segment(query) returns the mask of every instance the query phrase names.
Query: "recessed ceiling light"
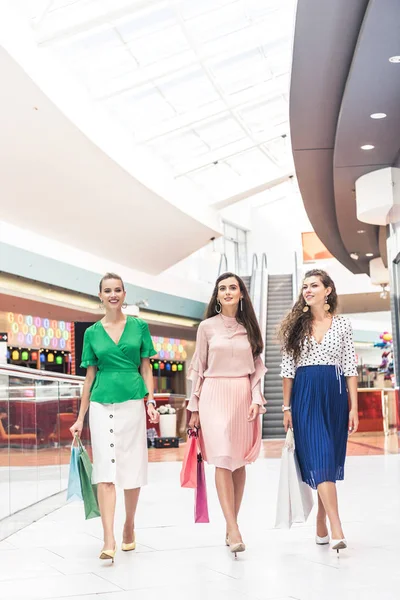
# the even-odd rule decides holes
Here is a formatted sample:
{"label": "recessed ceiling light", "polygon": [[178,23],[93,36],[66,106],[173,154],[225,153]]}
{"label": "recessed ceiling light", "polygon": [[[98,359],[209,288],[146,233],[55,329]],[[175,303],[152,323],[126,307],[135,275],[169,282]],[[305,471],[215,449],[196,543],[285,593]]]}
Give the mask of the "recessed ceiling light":
{"label": "recessed ceiling light", "polygon": [[357,231],[358,234],[362,234],[366,232],[366,230],[361,229]]}
{"label": "recessed ceiling light", "polygon": [[400,56],[396,55],[398,56],[393,56],[389,58],[389,62],[394,63],[400,63]]}
{"label": "recessed ceiling light", "polygon": [[387,117],[386,113],[374,113],[369,116],[373,119],[383,119]]}
{"label": "recessed ceiling light", "polygon": [[368,144],[361,146],[361,149],[364,150],[371,150],[375,148],[375,146],[370,144]]}
{"label": "recessed ceiling light", "polygon": [[358,253],[354,252],[352,253],[350,253],[350,257],[355,260],[358,260],[359,258],[359,257]]}
{"label": "recessed ceiling light", "polygon": [[375,255],[372,253],[366,253],[366,257],[372,257]]}

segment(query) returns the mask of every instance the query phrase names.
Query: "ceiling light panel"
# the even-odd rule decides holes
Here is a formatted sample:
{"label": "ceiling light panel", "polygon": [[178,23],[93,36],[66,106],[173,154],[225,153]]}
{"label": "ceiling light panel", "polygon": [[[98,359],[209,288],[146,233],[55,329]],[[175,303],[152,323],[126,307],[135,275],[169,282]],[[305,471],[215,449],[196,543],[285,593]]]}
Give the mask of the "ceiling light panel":
{"label": "ceiling light panel", "polygon": [[175,174],[179,174],[184,170],[179,168],[180,163],[185,159],[192,158],[202,158],[200,165],[208,161],[205,159],[211,148],[197,135],[192,131],[188,131],[182,133],[165,136],[161,138],[148,143],[147,146],[152,150],[160,157],[165,160],[174,168]]}
{"label": "ceiling light panel", "polygon": [[202,0],[200,3],[196,0],[177,0],[175,5],[180,14],[185,21],[191,19],[198,17],[207,13],[211,13],[235,2],[238,0]]}
{"label": "ceiling light panel", "polygon": [[254,181],[254,185],[256,185],[258,181],[264,181],[270,178],[272,179],[279,176],[279,171],[273,163],[257,148],[255,148],[229,158],[225,161],[240,176],[250,178]]}
{"label": "ceiling light panel", "polygon": [[177,74],[172,77],[166,78],[161,78],[155,82],[162,95],[171,105],[175,107],[177,113],[183,113],[195,107],[199,107],[219,99],[219,94],[202,68],[197,67]]}
{"label": "ceiling light panel", "polygon": [[165,6],[165,2],[160,8],[157,4],[150,6],[146,9],[131,13],[128,12],[126,17],[114,19],[113,24],[120,34],[123,41],[128,44],[135,40],[154,34],[171,27],[177,24],[176,14],[173,8]]}
{"label": "ceiling light panel", "polygon": [[[205,191],[204,198],[228,195],[277,177],[292,164],[289,142],[279,136],[288,133],[288,97],[292,32],[295,6],[293,0],[184,0],[144,2],[137,0],[55,0],[35,30],[36,34],[47,42],[41,48],[50,53],[87,88],[94,99],[131,133],[136,143],[144,145],[168,165],[179,181],[195,185]],[[43,5],[35,13],[43,15]],[[37,3],[33,0],[30,9]]]}
{"label": "ceiling light panel", "polygon": [[230,95],[263,82],[271,78],[272,76],[265,59],[262,55],[260,49],[255,49],[245,53],[241,53],[221,61],[210,61],[208,65],[223,92]]}
{"label": "ceiling light panel", "polygon": [[[283,123],[286,125],[288,120],[288,104],[281,95],[277,98],[255,104],[238,109],[237,113],[242,121],[244,122],[251,133],[259,139],[265,139],[265,136],[268,132],[273,133],[274,127],[279,126]],[[281,132],[286,134],[286,131]]]}
{"label": "ceiling light panel", "polygon": [[238,179],[237,175],[226,163],[219,163],[216,165],[212,165],[192,173],[187,177],[197,185],[204,188],[215,197],[229,195],[229,191],[234,187]]}
{"label": "ceiling light panel", "polygon": [[201,45],[218,38],[243,29],[251,23],[243,8],[243,2],[234,2],[213,11],[211,15],[207,13],[201,15],[195,18],[186,21],[185,25],[189,35],[196,45]]}
{"label": "ceiling light panel", "polygon": [[176,112],[172,106],[168,104],[158,90],[155,88],[148,86],[147,87],[118,96],[107,101],[106,105],[109,109],[118,119],[126,124],[132,132],[140,134],[150,126],[154,126],[158,122],[162,122],[175,116]]}
{"label": "ceiling light panel", "polygon": [[191,50],[190,44],[178,24],[149,35],[131,41],[126,45],[137,61],[140,67],[148,65],[165,58]]}

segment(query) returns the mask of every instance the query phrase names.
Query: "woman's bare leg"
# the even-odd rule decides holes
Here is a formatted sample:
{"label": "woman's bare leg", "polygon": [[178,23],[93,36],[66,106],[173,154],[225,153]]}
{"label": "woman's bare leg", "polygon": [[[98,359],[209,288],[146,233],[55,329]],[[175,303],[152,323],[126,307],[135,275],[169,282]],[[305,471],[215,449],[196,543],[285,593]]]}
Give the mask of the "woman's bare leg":
{"label": "woman's bare leg", "polygon": [[131,543],[135,540],[132,538],[134,529],[135,515],[136,511],[141,488],[125,489],[124,491],[126,516],[125,521],[123,533],[123,543]]}
{"label": "woman's bare leg", "polygon": [[334,539],[340,539],[344,538],[343,532],[339,515],[336,484],[332,482],[323,482],[318,487],[318,493],[330,522],[332,537]]}
{"label": "woman's bare leg", "polygon": [[318,509],[316,523],[316,532],[319,537],[324,537],[328,535],[328,530],[326,522],[326,517],[327,517],[325,509],[319,493],[318,491]]}
{"label": "woman's bare leg", "polygon": [[115,546],[114,523],[116,500],[116,494],[115,485],[112,483],[106,482],[108,483],[103,482],[98,484],[97,493],[98,491],[98,499],[104,535],[104,543],[103,550],[113,550]]}
{"label": "woman's bare leg", "polygon": [[238,528],[237,522],[233,474],[230,470],[216,467],[215,478],[219,501],[226,521],[226,528],[231,543],[243,542]]}

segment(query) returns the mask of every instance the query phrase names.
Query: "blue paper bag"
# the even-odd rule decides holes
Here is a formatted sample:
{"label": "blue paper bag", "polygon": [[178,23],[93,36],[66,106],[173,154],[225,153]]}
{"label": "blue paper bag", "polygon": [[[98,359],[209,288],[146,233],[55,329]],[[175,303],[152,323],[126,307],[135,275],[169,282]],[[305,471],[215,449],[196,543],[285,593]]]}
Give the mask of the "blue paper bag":
{"label": "blue paper bag", "polygon": [[79,455],[79,448],[72,445],[71,450],[71,454],[69,474],[67,494],[67,500],[74,498],[78,500],[83,500],[79,471],[78,465]]}

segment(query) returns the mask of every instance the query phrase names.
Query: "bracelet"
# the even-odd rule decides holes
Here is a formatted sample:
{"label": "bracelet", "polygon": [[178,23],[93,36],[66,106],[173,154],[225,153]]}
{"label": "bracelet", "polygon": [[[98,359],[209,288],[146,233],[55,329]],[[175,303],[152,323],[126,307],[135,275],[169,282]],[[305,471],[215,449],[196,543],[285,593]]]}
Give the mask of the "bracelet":
{"label": "bracelet", "polygon": [[156,406],[156,402],[153,398],[152,400],[148,400],[146,403],[147,408],[150,404],[151,404],[155,406]]}
{"label": "bracelet", "polygon": [[282,412],[291,411],[291,407],[290,406],[282,405]]}

